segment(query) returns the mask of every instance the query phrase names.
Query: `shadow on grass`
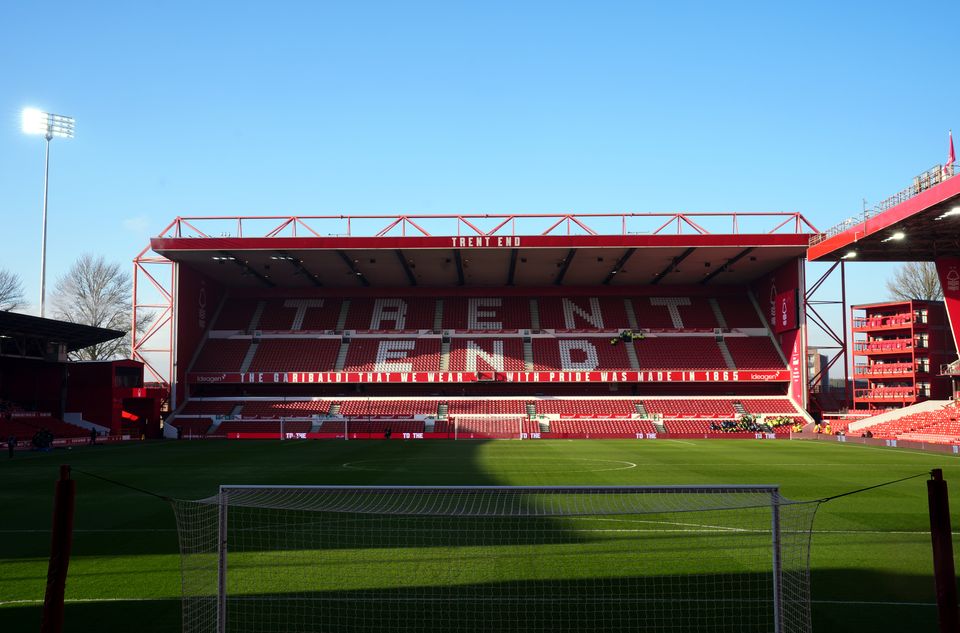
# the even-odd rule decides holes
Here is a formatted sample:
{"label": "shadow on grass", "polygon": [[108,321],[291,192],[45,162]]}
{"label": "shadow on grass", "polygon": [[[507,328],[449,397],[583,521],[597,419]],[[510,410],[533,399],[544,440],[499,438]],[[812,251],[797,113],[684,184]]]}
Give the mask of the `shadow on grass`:
{"label": "shadow on grass", "polygon": [[[472,584],[451,586],[266,595],[233,599],[227,604],[231,630],[281,631],[294,630],[360,632],[398,631],[482,633],[541,630],[556,632],[591,631],[602,633],[631,630],[693,630],[714,633],[770,632],[773,615],[765,575],[720,574],[700,576],[669,576],[602,578],[580,581],[528,581]],[[936,608],[923,605],[867,604],[841,590],[824,591],[839,582],[855,580],[860,592],[883,588],[894,590],[929,582],[925,577],[837,570],[815,572],[814,587],[820,587],[813,605],[813,632],[825,633],[917,631],[936,630]],[[179,600],[68,603],[65,632],[119,633],[134,630],[144,633],[181,631]],[[7,631],[26,631],[39,629],[39,605],[0,609],[0,622]],[[796,625],[800,613],[787,605],[788,615]],[[197,614],[209,616],[213,601],[208,601]],[[831,605],[824,600],[846,601],[850,603]],[[787,626],[786,631],[805,631]],[[737,587],[752,589],[739,593]]]}

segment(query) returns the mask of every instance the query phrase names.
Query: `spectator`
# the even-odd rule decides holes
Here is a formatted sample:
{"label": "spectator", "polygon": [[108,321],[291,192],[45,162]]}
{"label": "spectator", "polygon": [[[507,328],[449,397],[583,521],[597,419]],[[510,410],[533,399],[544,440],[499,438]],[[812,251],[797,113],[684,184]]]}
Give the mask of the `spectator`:
{"label": "spectator", "polygon": [[89,440],[90,445],[94,445],[96,444],[97,434],[98,436],[96,429],[92,427],[90,431],[90,435]]}
{"label": "spectator", "polygon": [[16,447],[17,441],[15,436],[11,434],[7,439],[7,443],[9,456],[8,458],[13,458],[15,449]]}

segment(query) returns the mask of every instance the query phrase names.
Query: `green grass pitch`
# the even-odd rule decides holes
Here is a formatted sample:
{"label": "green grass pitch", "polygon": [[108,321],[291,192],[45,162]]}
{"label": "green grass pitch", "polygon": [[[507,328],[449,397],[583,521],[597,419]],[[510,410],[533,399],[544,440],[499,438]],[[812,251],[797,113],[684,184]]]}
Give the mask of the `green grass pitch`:
{"label": "green grass pitch", "polygon": [[[46,454],[21,454],[0,464],[0,632],[38,629],[47,562],[52,494],[59,464],[63,463],[174,497],[189,499],[213,495],[220,484],[498,485],[778,484],[790,499],[815,499],[941,467],[950,485],[955,531],[960,523],[960,463],[952,456],[881,448],[794,441],[653,441],[353,441],[243,441],[165,442],[89,447]],[[833,501],[820,508],[815,525],[811,560],[814,630],[818,633],[868,631],[872,633],[936,630],[926,486],[919,479]],[[180,581],[178,549],[172,510],[161,500],[77,474],[78,490],[74,546],[67,587],[66,631],[180,631]]]}

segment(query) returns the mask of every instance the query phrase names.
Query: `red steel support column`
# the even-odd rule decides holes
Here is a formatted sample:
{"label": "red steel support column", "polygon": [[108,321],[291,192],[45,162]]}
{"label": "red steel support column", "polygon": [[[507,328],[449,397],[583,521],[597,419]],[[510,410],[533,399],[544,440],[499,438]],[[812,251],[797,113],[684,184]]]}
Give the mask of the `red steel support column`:
{"label": "red steel support column", "polygon": [[60,477],[56,484],[55,490],[51,546],[41,626],[41,633],[59,633],[63,630],[65,585],[72,545],[72,541],[76,486],[74,480],[70,479],[70,467],[63,464],[60,468]]}
{"label": "red steel support column", "polygon": [[849,351],[847,309],[845,275],[845,261],[840,261],[841,283],[841,304],[842,332],[842,350],[845,402],[849,407],[853,408],[853,394],[854,386],[851,382],[849,374],[850,359],[848,355]]}
{"label": "red steel support column", "polygon": [[960,618],[952,544],[951,524],[949,510],[947,485],[943,478],[941,469],[933,469],[931,473],[931,478],[927,483],[935,582],[940,633],[957,633],[960,629]]}

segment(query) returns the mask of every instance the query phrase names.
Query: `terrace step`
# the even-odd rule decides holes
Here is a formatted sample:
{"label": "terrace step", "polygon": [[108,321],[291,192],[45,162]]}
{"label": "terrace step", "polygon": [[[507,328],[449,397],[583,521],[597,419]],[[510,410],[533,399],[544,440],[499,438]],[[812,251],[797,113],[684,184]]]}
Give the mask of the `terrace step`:
{"label": "terrace step", "polygon": [[645,406],[643,402],[637,402],[634,406],[637,413],[643,415],[647,415],[648,413]]}
{"label": "terrace step", "polygon": [[667,433],[666,427],[662,421],[658,421],[654,420],[652,423],[654,427],[656,433],[662,434]]}
{"label": "terrace step", "polygon": [[214,416],[212,419],[212,423],[206,433],[208,435],[214,435],[223,421],[225,421],[225,418],[221,416]]}
{"label": "terrace step", "polygon": [[525,404],[526,414],[527,412],[528,417],[533,417],[537,415],[536,404],[531,402]]}
{"label": "terrace step", "polygon": [[741,416],[747,415],[748,413],[741,401],[733,401],[733,406],[738,415]]}
{"label": "terrace step", "polygon": [[[624,347],[629,361],[632,369],[636,370],[640,369],[640,366],[638,356],[634,345],[631,341],[630,343],[624,343]],[[616,384],[615,382],[610,384]]]}
{"label": "terrace step", "polygon": [[534,331],[538,331],[541,329],[538,302],[535,298],[531,298],[529,302],[530,313],[531,319],[531,326]]}
{"label": "terrace step", "polygon": [[439,403],[437,409],[437,418],[435,419],[442,420],[446,420],[448,416],[448,412],[449,406],[447,403]]}
{"label": "terrace step", "polygon": [[736,366],[733,358],[725,342],[722,337],[718,337],[716,342],[719,349],[723,357],[728,369],[735,370]]}
{"label": "terrace step", "polygon": [[550,433],[550,424],[549,420],[538,421],[541,433]]}
{"label": "terrace step", "polygon": [[328,415],[332,417],[335,417],[339,415],[341,407],[341,403],[332,403],[329,408]]}
{"label": "terrace step", "polygon": [[532,348],[532,342],[529,337],[525,337],[523,343],[523,355],[525,367],[525,371],[532,371],[534,367],[533,353]]}
{"label": "terrace step", "polygon": [[449,371],[450,351],[450,347],[451,345],[450,340],[446,338],[442,340],[440,353],[439,366],[439,371]]}
{"label": "terrace step", "polygon": [[351,303],[349,299],[342,300],[340,311],[337,322],[336,327],[336,331],[341,332],[345,329],[345,324],[346,324]]}
{"label": "terrace step", "polygon": [[435,303],[435,310],[433,324],[433,330],[437,332],[441,331],[443,326],[442,324],[443,320],[444,302],[443,298],[438,298]]}
{"label": "terrace step", "polygon": [[628,323],[631,329],[635,331],[639,329],[639,327],[634,308],[632,301],[628,298],[624,298],[623,301],[624,306],[627,317]]}
{"label": "terrace step", "polygon": [[346,361],[349,349],[350,342],[349,339],[342,339],[341,345],[338,354],[334,367],[335,371],[343,371]]}
{"label": "terrace step", "polygon": [[247,351],[245,356],[239,368],[241,373],[247,372],[254,358],[259,347],[259,342],[255,342],[250,345]]}
{"label": "terrace step", "polygon": [[258,329],[260,319],[265,309],[266,305],[266,301],[259,301],[254,311],[247,329],[251,331]]}
{"label": "terrace step", "polygon": [[717,299],[710,297],[709,300],[710,305],[718,324],[719,328],[727,329],[728,327],[727,323],[718,303]]}

